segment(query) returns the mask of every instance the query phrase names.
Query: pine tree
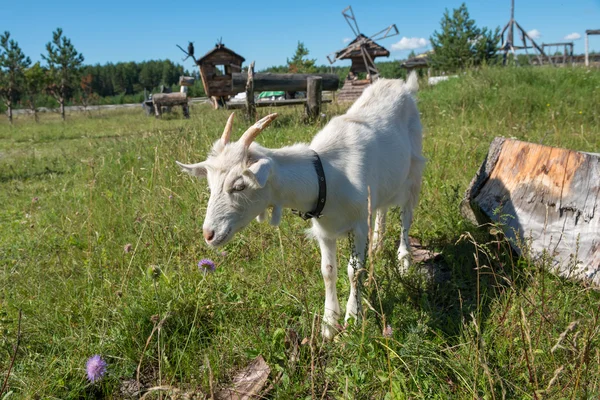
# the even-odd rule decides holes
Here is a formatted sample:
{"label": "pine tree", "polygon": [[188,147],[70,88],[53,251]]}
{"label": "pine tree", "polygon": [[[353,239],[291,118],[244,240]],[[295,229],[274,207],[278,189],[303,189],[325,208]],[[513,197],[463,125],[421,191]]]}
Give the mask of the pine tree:
{"label": "pine tree", "polygon": [[30,58],[24,55],[17,42],[10,39],[10,33],[6,31],[0,37],[0,95],[7,107],[9,121],[12,125],[13,119],[13,105],[23,88],[24,80],[24,71],[31,63]]}
{"label": "pine tree", "polygon": [[302,42],[298,42],[298,46],[294,55],[291,59],[287,59],[288,72],[293,73],[314,73],[316,69],[315,64],[317,59],[311,59],[305,58],[308,56],[309,52]]}
{"label": "pine tree", "polygon": [[58,28],[53,34],[53,41],[46,44],[47,55],[42,54],[42,58],[47,62],[49,71],[50,83],[48,90],[56,99],[59,103],[62,120],[65,120],[65,102],[72,94],[79,82],[78,80],[79,70],[84,60],[83,55],[78,53],[68,38],[64,36],[61,28]]}
{"label": "pine tree", "polygon": [[47,85],[46,80],[46,71],[41,66],[39,62],[24,71],[24,92],[27,98],[28,105],[34,116],[36,122],[38,122],[37,108],[35,99],[44,89]]}
{"label": "pine tree", "polygon": [[447,72],[452,72],[488,62],[496,56],[499,28],[492,32],[485,28],[481,29],[477,27],[475,21],[470,18],[466,5],[463,3],[458,9],[454,9],[451,15],[447,8],[441,21],[441,32],[436,31],[430,39],[433,49],[431,60],[434,67]]}

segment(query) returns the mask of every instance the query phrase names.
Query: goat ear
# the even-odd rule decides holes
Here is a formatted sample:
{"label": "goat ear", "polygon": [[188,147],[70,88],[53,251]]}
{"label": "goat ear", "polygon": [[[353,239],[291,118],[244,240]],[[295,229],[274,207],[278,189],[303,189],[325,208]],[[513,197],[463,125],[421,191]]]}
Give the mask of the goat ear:
{"label": "goat ear", "polygon": [[204,162],[202,162],[194,164],[184,164],[177,161],[176,160],[177,165],[181,167],[183,171],[193,176],[195,176],[201,178],[205,178],[207,174],[207,172],[206,167]]}
{"label": "goat ear", "polygon": [[243,173],[243,175],[250,179],[257,187],[261,188],[265,186],[268,179],[271,173],[272,169],[272,162],[267,158],[261,158],[256,162],[250,165]]}

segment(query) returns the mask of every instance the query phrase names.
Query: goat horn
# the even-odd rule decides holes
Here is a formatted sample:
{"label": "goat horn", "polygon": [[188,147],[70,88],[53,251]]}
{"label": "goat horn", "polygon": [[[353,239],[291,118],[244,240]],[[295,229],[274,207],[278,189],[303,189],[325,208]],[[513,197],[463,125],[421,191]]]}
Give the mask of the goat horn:
{"label": "goat horn", "polygon": [[234,117],[234,113],[232,112],[228,119],[223,133],[221,139],[223,142],[223,144],[227,144],[229,141],[232,130],[233,121]]}
{"label": "goat horn", "polygon": [[246,148],[248,148],[262,130],[264,130],[278,115],[277,113],[273,113],[268,115],[257,122],[253,125],[244,133],[240,139]]}

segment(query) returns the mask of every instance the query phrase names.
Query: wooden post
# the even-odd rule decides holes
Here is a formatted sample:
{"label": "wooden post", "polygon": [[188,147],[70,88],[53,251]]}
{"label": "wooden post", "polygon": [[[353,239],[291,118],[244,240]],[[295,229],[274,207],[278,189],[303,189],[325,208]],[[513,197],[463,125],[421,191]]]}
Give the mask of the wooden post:
{"label": "wooden post", "polygon": [[586,32],[585,43],[585,66],[588,67],[589,67],[589,34],[590,33]]}
{"label": "wooden post", "polygon": [[307,80],[307,95],[306,112],[309,120],[315,120],[319,117],[321,108],[322,98],[322,77],[309,77]]}
{"label": "wooden post", "polygon": [[160,105],[156,103],[154,103],[154,107],[155,115],[156,118],[160,118],[162,110]]}
{"label": "wooden post", "polygon": [[253,60],[248,69],[248,79],[246,85],[246,108],[247,118],[252,121],[256,121],[256,109],[254,99],[254,67],[255,63]]}

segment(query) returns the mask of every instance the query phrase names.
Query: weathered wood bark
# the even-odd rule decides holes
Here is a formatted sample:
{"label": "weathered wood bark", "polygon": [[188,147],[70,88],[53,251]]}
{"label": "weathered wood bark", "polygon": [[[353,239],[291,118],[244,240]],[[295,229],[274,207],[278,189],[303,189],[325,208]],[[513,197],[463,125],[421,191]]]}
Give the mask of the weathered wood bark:
{"label": "weathered wood bark", "polygon": [[314,120],[318,118],[320,114],[321,109],[322,97],[322,78],[317,76],[318,77],[309,77],[307,80],[307,92],[306,113],[309,120]]}
{"label": "weathered wood bark", "polygon": [[253,60],[248,69],[248,75],[247,73],[248,78],[245,89],[246,91],[246,112],[247,118],[251,121],[256,121],[256,110],[254,98],[254,66],[255,62]]}
{"label": "weathered wood bark", "polygon": [[161,106],[171,106],[187,104],[188,99],[186,93],[177,92],[175,93],[162,93],[154,94],[152,98],[154,104]]}
{"label": "weathered wood bark", "polygon": [[549,256],[554,259],[552,264],[554,272],[561,276],[583,280],[600,287],[600,187],[600,155],[578,152],[497,137],[491,145],[486,159],[468,189],[460,209],[466,217],[478,223],[493,221],[504,223],[504,232],[517,252],[522,253],[525,244],[533,257]]}
{"label": "weathered wood bark", "polygon": [[[327,91],[337,90],[339,85],[339,77],[335,74],[281,74],[259,73],[254,75],[254,87],[255,91],[269,91],[273,90],[284,91],[305,91],[307,88],[307,78],[313,76],[318,76],[322,77],[322,90],[329,90]],[[247,74],[243,73],[232,73],[232,93],[239,93],[244,91],[247,80]]]}
{"label": "weathered wood bark", "polygon": [[194,77],[184,76],[180,76],[178,85],[179,84],[181,86],[193,86],[194,82],[195,84],[195,79]]}

